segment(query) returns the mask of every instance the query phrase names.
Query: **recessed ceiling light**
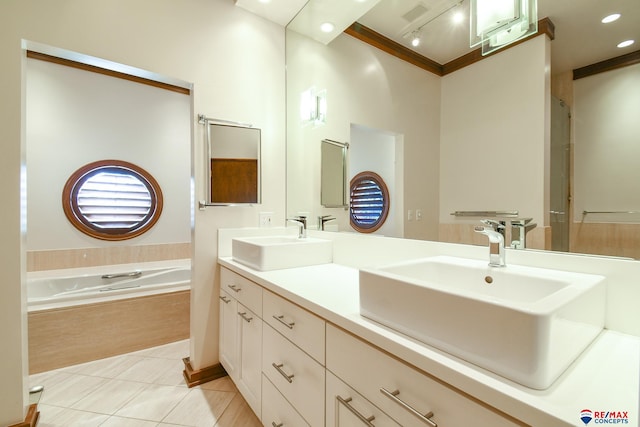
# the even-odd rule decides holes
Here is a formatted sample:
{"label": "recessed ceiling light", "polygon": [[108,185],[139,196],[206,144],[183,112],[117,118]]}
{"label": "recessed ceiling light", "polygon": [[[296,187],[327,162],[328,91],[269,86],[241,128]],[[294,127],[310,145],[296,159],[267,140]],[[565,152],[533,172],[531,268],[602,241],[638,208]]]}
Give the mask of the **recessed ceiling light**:
{"label": "recessed ceiling light", "polygon": [[627,47],[633,44],[634,44],[634,40],[627,40],[622,42],[617,45],[618,48],[622,48]]}
{"label": "recessed ceiling light", "polygon": [[603,23],[610,23],[615,21],[620,18],[621,15],[619,13],[615,13],[605,17],[600,21]]}
{"label": "recessed ceiling light", "polygon": [[455,12],[452,19],[454,23],[461,23],[464,19],[464,13],[460,12]]}
{"label": "recessed ceiling light", "polygon": [[415,47],[419,46],[420,42],[420,37],[418,36],[416,36],[412,38],[411,43],[412,46]]}
{"label": "recessed ceiling light", "polygon": [[335,27],[331,22],[326,22],[321,24],[320,28],[322,32],[329,33],[333,31]]}

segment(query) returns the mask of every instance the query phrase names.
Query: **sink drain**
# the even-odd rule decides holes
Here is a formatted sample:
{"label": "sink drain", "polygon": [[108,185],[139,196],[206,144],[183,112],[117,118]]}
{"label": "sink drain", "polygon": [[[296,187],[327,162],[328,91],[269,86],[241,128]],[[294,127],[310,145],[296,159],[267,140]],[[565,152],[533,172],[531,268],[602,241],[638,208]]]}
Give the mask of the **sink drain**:
{"label": "sink drain", "polygon": [[493,282],[493,278],[490,276],[485,276],[484,280],[487,284],[491,284]]}

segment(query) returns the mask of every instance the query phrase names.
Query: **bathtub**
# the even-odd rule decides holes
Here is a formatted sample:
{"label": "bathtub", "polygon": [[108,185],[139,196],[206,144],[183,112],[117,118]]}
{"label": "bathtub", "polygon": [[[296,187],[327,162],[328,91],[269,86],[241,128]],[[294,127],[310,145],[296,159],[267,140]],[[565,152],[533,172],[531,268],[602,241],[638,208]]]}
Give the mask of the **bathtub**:
{"label": "bathtub", "polygon": [[191,268],[189,259],[167,261],[82,268],[33,272],[27,273],[27,300],[29,312],[34,311],[108,301],[190,289]]}
{"label": "bathtub", "polygon": [[46,371],[126,353],[189,338],[190,326],[190,259],[157,262],[34,272],[27,273],[29,368],[30,374]]}

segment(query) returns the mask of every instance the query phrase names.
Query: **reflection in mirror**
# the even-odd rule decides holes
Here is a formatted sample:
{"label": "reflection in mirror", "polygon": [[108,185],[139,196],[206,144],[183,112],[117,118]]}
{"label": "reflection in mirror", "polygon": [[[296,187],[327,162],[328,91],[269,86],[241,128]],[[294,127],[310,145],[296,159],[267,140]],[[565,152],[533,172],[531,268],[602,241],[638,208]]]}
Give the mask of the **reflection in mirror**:
{"label": "reflection in mirror", "polygon": [[206,119],[207,130],[208,168],[210,176],[208,190],[208,204],[217,205],[244,204],[260,203],[261,199],[260,168],[260,154],[261,130],[253,127],[218,123]]}
{"label": "reflection in mirror", "polygon": [[[632,113],[637,110],[640,51],[628,53],[625,64],[615,58],[617,51],[588,56],[583,50],[568,48],[575,39],[583,43],[586,36],[570,24],[583,19],[557,9],[553,0],[540,1],[539,18],[549,17],[556,26],[556,37],[546,32],[489,58],[438,74],[400,60],[357,37],[353,28],[324,45],[287,27],[287,211],[321,211],[321,201],[311,197],[319,176],[319,161],[310,151],[310,141],[330,136],[352,142],[347,129],[355,123],[370,127],[388,129],[404,136],[404,187],[401,204],[403,236],[408,238],[479,244],[472,230],[480,218],[460,219],[450,215],[454,211],[515,209],[538,224],[527,236],[527,248],[640,258],[640,200],[637,189],[637,148],[626,141],[637,140],[640,131]],[[325,88],[333,94],[326,125],[320,128],[303,128],[296,119],[301,90],[313,86]],[[384,8],[410,6],[408,0],[382,0],[357,22],[383,34],[392,34],[394,20]],[[444,65],[468,52],[457,53],[441,33],[431,35],[443,55],[432,57]],[[446,24],[444,19],[428,25],[434,34]],[[583,24],[580,31],[596,33],[590,23]],[[621,1],[620,7],[634,9],[633,1]],[[350,163],[358,155],[350,149]],[[414,216],[419,208],[423,216],[419,220]],[[564,117],[560,124],[555,123],[556,117]],[[310,0],[306,8],[319,2]]]}
{"label": "reflection in mirror", "polygon": [[346,187],[347,167],[346,163],[349,144],[326,139],[321,141],[321,206],[328,208],[346,208],[347,204],[346,197]]}

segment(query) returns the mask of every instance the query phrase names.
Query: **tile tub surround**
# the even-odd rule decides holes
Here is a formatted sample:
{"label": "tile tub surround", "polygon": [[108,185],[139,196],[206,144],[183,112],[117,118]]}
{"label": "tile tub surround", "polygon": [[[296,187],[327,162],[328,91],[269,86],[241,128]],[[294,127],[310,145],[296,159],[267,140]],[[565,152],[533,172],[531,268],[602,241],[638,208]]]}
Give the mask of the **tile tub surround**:
{"label": "tile tub surround", "polygon": [[[187,338],[190,330],[190,290],[169,293],[47,310],[28,312],[29,341],[29,373],[36,373],[147,348]],[[188,351],[181,356],[189,355]]]}
{"label": "tile tub surround", "polygon": [[184,382],[182,375],[183,364],[182,359],[189,351],[189,340],[183,340],[149,349],[33,375],[29,379],[30,386],[44,385],[45,389],[38,406],[40,413],[39,427],[97,426],[104,427],[221,426],[234,426],[259,427],[260,423],[228,377],[223,378],[189,389]]}

